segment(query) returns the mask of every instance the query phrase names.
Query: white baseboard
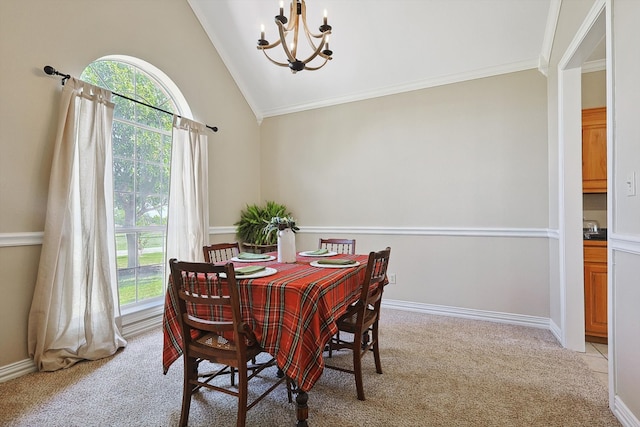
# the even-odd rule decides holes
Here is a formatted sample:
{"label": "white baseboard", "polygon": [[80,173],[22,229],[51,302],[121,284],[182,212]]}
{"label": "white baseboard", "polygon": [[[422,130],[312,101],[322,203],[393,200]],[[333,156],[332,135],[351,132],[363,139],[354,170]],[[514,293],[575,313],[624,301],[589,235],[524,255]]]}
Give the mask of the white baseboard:
{"label": "white baseboard", "polygon": [[[159,306],[128,315],[123,317],[123,337],[127,339],[155,328],[162,324],[163,306]],[[26,359],[4,366],[0,366],[0,383],[8,381],[36,371],[38,371],[32,359]]]}
{"label": "white baseboard", "polygon": [[0,383],[8,381],[22,376],[33,372],[37,371],[36,367],[32,359],[26,359],[4,366],[0,367]]}
{"label": "white baseboard", "polygon": [[614,399],[614,407],[612,410],[616,417],[624,427],[640,427],[640,421],[631,411],[624,403],[618,395]]}
{"label": "white baseboard", "polygon": [[157,305],[152,307],[129,314],[123,315],[122,320],[123,327],[122,329],[122,333],[125,339],[148,331],[161,325],[162,321],[164,306],[162,305]]}
{"label": "white baseboard", "polygon": [[453,307],[396,300],[383,299],[382,306],[389,308],[416,312],[428,314],[441,315],[488,321],[539,328],[550,330],[550,319],[541,317],[508,313]]}
{"label": "white baseboard", "polygon": [[550,330],[551,332],[557,340],[558,342],[562,344],[562,333],[561,329],[554,321],[550,319]]}

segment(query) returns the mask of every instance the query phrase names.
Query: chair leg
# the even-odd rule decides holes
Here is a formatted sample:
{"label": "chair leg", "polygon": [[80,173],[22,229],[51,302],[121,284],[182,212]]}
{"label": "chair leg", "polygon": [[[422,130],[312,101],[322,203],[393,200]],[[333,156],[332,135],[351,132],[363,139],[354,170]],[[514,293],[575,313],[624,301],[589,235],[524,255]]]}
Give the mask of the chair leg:
{"label": "chair leg", "polygon": [[333,342],[339,343],[340,341],[340,331],[338,331],[329,341],[329,358],[333,357],[332,356],[333,348],[332,343],[333,345]]}
{"label": "chair leg", "polygon": [[235,386],[235,369],[234,367],[230,367],[230,380],[231,386]]}
{"label": "chair leg", "polygon": [[353,359],[355,379],[356,382],[357,396],[359,400],[365,400],[363,383],[361,361],[361,350],[359,345],[354,342],[353,349]]}
{"label": "chair leg", "polygon": [[291,403],[293,402],[292,395],[292,383],[291,379],[287,376],[286,381],[287,392],[288,398],[288,402]]}
{"label": "chair leg", "polygon": [[374,358],[376,369],[376,373],[380,374],[384,373],[382,371],[380,355],[379,350],[378,327],[377,321],[373,326],[372,337],[373,335],[373,348]]}
{"label": "chair leg", "polygon": [[183,392],[181,413],[179,425],[183,427],[187,426],[188,422],[190,408],[191,398],[195,386],[189,381],[198,379],[197,361],[193,358],[187,358],[185,356],[184,369]]}
{"label": "chair leg", "polygon": [[365,350],[368,346],[370,341],[369,340],[369,331],[367,331],[363,333],[361,339],[361,346],[362,350]]}
{"label": "chair leg", "polygon": [[246,367],[238,369],[239,378],[238,381],[238,399],[237,422],[237,427],[245,427],[247,412],[248,390],[248,371]]}

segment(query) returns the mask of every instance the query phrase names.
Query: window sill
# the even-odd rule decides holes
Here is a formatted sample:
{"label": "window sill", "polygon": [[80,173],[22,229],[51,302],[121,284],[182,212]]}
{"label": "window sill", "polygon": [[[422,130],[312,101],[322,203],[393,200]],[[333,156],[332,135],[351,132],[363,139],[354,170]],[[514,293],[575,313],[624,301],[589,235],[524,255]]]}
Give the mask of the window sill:
{"label": "window sill", "polygon": [[161,326],[164,308],[164,299],[156,300],[155,301],[122,310],[121,315],[123,337],[128,338],[146,332],[155,328]]}

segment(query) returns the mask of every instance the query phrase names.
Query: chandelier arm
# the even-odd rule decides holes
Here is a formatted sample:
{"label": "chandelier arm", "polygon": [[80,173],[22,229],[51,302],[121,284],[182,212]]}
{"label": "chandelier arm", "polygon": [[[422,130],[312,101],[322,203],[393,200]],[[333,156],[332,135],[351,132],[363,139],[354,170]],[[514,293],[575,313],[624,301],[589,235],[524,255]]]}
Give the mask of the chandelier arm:
{"label": "chandelier arm", "polygon": [[[297,56],[298,45],[299,27],[300,16],[296,14],[295,20],[295,24],[293,30],[293,41],[292,52],[291,52],[293,59],[292,61],[296,60]],[[303,16],[303,23],[304,21],[304,14]],[[301,4],[304,6],[304,3]],[[292,3],[293,5],[293,0]],[[304,12],[304,7],[303,10]]]}
{"label": "chandelier arm", "polygon": [[281,44],[281,40],[279,38],[278,40],[271,44],[263,46],[258,45],[257,48],[259,50],[264,50],[273,48]]}
{"label": "chandelier arm", "polygon": [[316,67],[309,67],[305,65],[305,69],[310,71],[314,71],[319,69],[323,67],[328,61],[329,60],[333,58],[323,56],[325,60],[322,64]]}
{"label": "chandelier arm", "polygon": [[307,40],[312,50],[317,51],[325,46],[327,42],[327,37],[332,34],[330,30],[322,34],[318,37],[316,38],[322,38],[319,45],[317,47],[311,37],[316,37],[306,32],[305,32]]}
{"label": "chandelier arm", "polygon": [[[276,21],[277,24],[280,37],[280,41],[287,57],[290,62],[294,62],[296,60],[295,57],[295,50],[293,51],[293,55],[286,43],[286,33],[289,31],[285,31],[284,27],[282,23],[278,21]],[[295,34],[297,34],[297,30],[296,29]]]}
{"label": "chandelier arm", "polygon": [[[305,65],[309,62],[311,61],[320,54],[321,54],[321,50],[323,49],[325,42],[325,38],[323,38],[322,42],[319,44],[308,58],[302,61]],[[313,44],[311,45],[315,47]]]}
{"label": "chandelier arm", "polygon": [[263,51],[264,54],[267,59],[274,64],[283,67],[288,67],[288,63],[285,63],[279,62],[275,60],[270,57],[269,56],[266,51]]}
{"label": "chandelier arm", "polygon": [[330,30],[323,33],[322,32],[317,34],[313,33],[309,28],[306,19],[306,4],[305,6],[303,2],[303,23],[305,31],[306,34],[308,38],[310,37],[317,38],[321,38],[326,34],[330,34]]}
{"label": "chandelier arm", "polygon": [[[294,29],[295,24],[297,21],[297,6],[295,10],[294,8],[295,0],[292,0],[290,4],[290,9],[288,25],[286,29],[286,33]],[[296,17],[296,19],[293,18]]]}

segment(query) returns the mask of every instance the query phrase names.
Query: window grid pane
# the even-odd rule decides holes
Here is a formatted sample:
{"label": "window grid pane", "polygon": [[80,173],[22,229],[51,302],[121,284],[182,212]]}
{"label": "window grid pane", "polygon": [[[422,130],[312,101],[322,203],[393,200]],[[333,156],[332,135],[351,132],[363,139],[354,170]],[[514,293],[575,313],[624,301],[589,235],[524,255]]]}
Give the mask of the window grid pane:
{"label": "window grid pane", "polygon": [[[115,104],[113,132],[114,216],[116,229],[117,273],[121,308],[162,298],[167,277],[165,272],[166,233],[170,169],[172,116],[117,96],[112,99]],[[121,94],[171,112],[176,111],[174,102],[164,88],[149,75],[133,65],[111,60],[93,62],[81,75],[81,79]]]}

